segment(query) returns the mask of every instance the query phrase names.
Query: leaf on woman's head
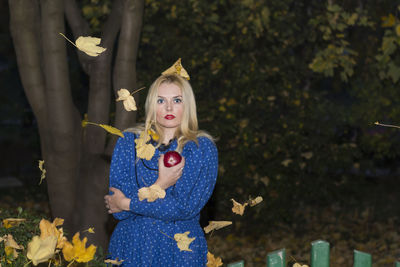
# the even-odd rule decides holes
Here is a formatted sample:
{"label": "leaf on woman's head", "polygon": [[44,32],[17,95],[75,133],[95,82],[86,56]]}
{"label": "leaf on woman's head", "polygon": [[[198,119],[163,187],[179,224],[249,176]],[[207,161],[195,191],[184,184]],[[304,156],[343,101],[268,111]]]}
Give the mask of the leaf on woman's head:
{"label": "leaf on woman's head", "polygon": [[45,178],[46,172],[46,171],[43,167],[44,164],[44,160],[39,160],[38,162],[38,166],[41,171],[41,178],[39,184],[40,185]]}
{"label": "leaf on woman's head", "polygon": [[254,199],[251,199],[250,197],[249,203],[250,207],[252,207],[262,202],[263,200],[264,199],[260,196],[258,196]]}
{"label": "leaf on woman's head", "polygon": [[247,202],[243,204],[241,204],[237,202],[233,199],[230,200],[233,202],[232,212],[236,214],[238,214],[242,216],[244,212],[245,208],[248,204]]}
{"label": "leaf on woman's head", "polygon": [[122,264],[124,260],[118,260],[118,258],[117,258],[114,260],[110,259],[104,260],[104,263],[109,263],[113,265],[117,265],[118,266]]}
{"label": "leaf on woman's head", "polygon": [[207,265],[205,266],[210,267],[218,267],[223,265],[223,263],[220,257],[215,258],[213,254],[208,251],[207,254]]}
{"label": "leaf on woman's head", "polygon": [[125,110],[129,111],[133,111],[137,110],[136,103],[134,98],[127,89],[121,88],[123,89],[121,89],[117,91],[118,97],[116,100],[117,101],[123,101],[123,103]]}
{"label": "leaf on woman's head", "polygon": [[188,234],[190,234],[190,231],[188,231],[184,233],[178,233],[174,235],[174,238],[177,243],[177,245],[181,252],[182,251],[192,251],[189,247],[190,243],[194,241],[197,238],[193,237],[193,238],[188,237]]}
{"label": "leaf on woman's head", "polygon": [[26,221],[26,219],[20,218],[5,218],[7,219],[3,219],[2,223],[3,227],[7,229],[12,227],[17,226],[21,223],[25,221]]}
{"label": "leaf on woman's head", "polygon": [[80,36],[75,42],[77,48],[83,52],[90,56],[96,57],[102,53],[107,49],[99,46],[98,45],[100,44],[101,40],[100,38],[88,36],[86,37]]}
{"label": "leaf on woman's head", "polygon": [[204,226],[204,230],[206,234],[212,231],[213,230],[217,230],[232,224],[232,221],[209,221],[209,225],[205,227]]}
{"label": "leaf on woman's head", "polygon": [[28,259],[30,259],[35,266],[39,264],[40,263],[48,261],[48,260],[54,256],[57,242],[57,237],[53,236],[48,236],[44,239],[42,239],[38,236],[34,236],[32,240],[28,243],[27,255]]}
{"label": "leaf on woman's head", "polygon": [[143,187],[138,190],[138,196],[140,201],[147,199],[148,202],[153,202],[157,199],[160,198],[164,198],[166,194],[165,190],[164,190],[159,186],[154,184],[149,187]]}
{"label": "leaf on woman's head", "polygon": [[186,80],[190,80],[190,78],[187,72],[183,67],[181,63],[181,58],[179,58],[172,66],[163,72],[162,71],[162,75],[176,74],[186,79]]}

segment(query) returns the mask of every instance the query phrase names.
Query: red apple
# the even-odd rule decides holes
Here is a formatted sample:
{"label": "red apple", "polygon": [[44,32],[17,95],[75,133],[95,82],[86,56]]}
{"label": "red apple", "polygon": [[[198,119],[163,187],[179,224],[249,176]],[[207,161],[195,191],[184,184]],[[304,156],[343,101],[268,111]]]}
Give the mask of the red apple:
{"label": "red apple", "polygon": [[174,151],[169,151],[165,153],[164,158],[164,165],[169,168],[170,167],[174,166],[180,163],[182,159],[182,157],[178,152]]}

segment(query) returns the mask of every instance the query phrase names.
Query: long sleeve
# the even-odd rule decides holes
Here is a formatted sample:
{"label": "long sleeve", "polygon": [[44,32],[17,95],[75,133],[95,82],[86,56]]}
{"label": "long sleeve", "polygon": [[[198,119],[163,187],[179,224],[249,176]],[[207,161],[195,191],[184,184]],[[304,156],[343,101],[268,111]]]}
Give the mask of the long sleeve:
{"label": "long sleeve", "polygon": [[[137,187],[131,174],[135,172],[131,168],[137,167],[131,162],[135,163],[134,140],[134,135],[130,133],[124,133],[125,137],[117,140],[112,157],[109,180],[110,186],[118,189],[122,191],[126,196],[130,196],[137,191]],[[121,211],[123,212],[113,213],[114,218],[118,220],[123,220],[136,215],[128,211]]]}
{"label": "long sleeve", "polygon": [[[133,213],[166,221],[186,220],[195,217],[209,200],[215,185],[218,171],[218,152],[213,142],[206,137],[199,137],[199,147],[193,142],[186,144],[182,153],[185,158],[185,167],[182,175],[175,185],[175,189],[170,191],[163,199],[157,199],[155,202],[139,201],[137,194],[132,195],[130,209]],[[186,145],[189,148],[185,151]]]}

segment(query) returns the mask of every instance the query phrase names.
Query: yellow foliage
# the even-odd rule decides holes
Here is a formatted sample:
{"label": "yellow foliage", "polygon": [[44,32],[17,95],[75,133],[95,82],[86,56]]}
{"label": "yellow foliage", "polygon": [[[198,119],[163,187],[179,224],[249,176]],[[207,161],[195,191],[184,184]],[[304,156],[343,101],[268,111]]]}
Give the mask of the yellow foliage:
{"label": "yellow foliage", "polygon": [[146,133],[148,132],[144,131],[140,134],[139,138],[135,139],[137,157],[147,159],[145,160],[150,160],[153,156],[155,152],[155,148],[152,144],[148,144],[146,143],[150,140],[150,136]]}
{"label": "yellow foliage", "polygon": [[187,72],[183,67],[181,63],[181,58],[179,58],[173,65],[163,72],[162,71],[162,75],[176,74],[179,75],[184,78],[188,80],[190,80],[190,78]]}
{"label": "yellow foliage", "polygon": [[205,228],[204,226],[204,230],[206,234],[212,231],[213,230],[217,230],[232,224],[232,221],[209,221],[209,226],[208,224]]}
{"label": "yellow foliage", "polygon": [[121,88],[123,89],[121,89],[117,91],[118,97],[116,100],[117,101],[123,101],[123,104],[126,111],[133,111],[137,110],[136,103],[134,98],[127,89]]}
{"label": "yellow foliage", "polygon": [[143,187],[138,190],[138,196],[140,201],[147,199],[148,202],[153,202],[157,199],[160,198],[164,198],[166,194],[165,190],[164,190],[159,186],[154,184],[149,187]]}
{"label": "yellow foliage", "polygon": [[220,257],[215,258],[213,254],[208,251],[207,254],[207,265],[205,266],[210,267],[218,267],[223,265],[223,263]]}
{"label": "yellow foliage", "polygon": [[26,219],[20,218],[5,218],[7,219],[3,219],[2,223],[3,227],[7,229],[12,227],[17,226],[21,223],[25,221],[26,221]]}
{"label": "yellow foliage", "polygon": [[197,238],[193,237],[193,238],[188,237],[188,234],[190,234],[190,231],[188,231],[184,233],[178,233],[174,235],[174,238],[177,243],[177,245],[181,252],[182,251],[192,251],[189,247],[190,243],[194,241]]}
{"label": "yellow foliage", "polygon": [[382,27],[390,27],[394,26],[395,22],[395,17],[391,14],[388,15],[390,16],[384,16],[381,18],[382,22]]}
{"label": "yellow foliage", "polygon": [[241,204],[237,202],[233,199],[230,200],[233,202],[232,212],[234,213],[242,216],[244,212],[245,208],[248,204],[248,203]]}
{"label": "yellow foliage", "polygon": [[57,242],[57,248],[62,249],[63,247],[67,241],[66,237],[64,235],[63,230],[62,228],[58,229],[57,226],[61,226],[63,224],[64,220],[60,218],[55,218],[51,224],[48,220],[42,219],[39,224],[39,227],[41,231],[40,239],[43,240],[50,236],[54,236],[56,238]]}
{"label": "yellow foliage", "polygon": [[104,263],[111,263],[112,265],[116,265],[118,266],[122,264],[124,260],[118,260],[118,258],[117,258],[114,260],[110,259],[104,260]]}
{"label": "yellow foliage", "polygon": [[32,240],[28,243],[28,248],[27,255],[28,259],[30,259],[35,266],[39,264],[40,263],[45,262],[52,258],[54,256],[57,243],[57,237],[55,236],[50,235],[43,239],[38,236],[34,236]]}
{"label": "yellow foliage", "polygon": [[79,237],[79,232],[74,235],[74,236],[72,240],[72,245],[71,243],[67,241],[64,246],[62,250],[64,257],[65,261],[74,261],[82,263],[83,262],[88,262],[93,259],[94,255],[96,251],[97,247],[93,245],[90,245],[87,249],[86,246],[87,239],[86,237],[81,241]]}
{"label": "yellow foliage", "polygon": [[44,160],[39,160],[38,162],[38,166],[41,171],[41,178],[39,184],[40,185],[45,178],[46,172],[46,171],[43,167],[44,164]]}

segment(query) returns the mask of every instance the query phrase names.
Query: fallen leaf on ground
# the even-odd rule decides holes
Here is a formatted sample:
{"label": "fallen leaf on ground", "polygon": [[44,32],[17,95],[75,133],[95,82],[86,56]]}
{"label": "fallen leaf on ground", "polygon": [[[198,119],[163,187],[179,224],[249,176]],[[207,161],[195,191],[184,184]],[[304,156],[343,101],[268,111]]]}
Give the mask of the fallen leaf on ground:
{"label": "fallen leaf on ground", "polygon": [[262,202],[263,200],[264,199],[260,196],[258,196],[254,199],[250,199],[249,202],[250,207],[252,207]]}
{"label": "fallen leaf on ground", "polygon": [[192,251],[189,247],[190,243],[194,241],[197,238],[193,237],[193,238],[188,237],[188,234],[190,234],[190,231],[188,231],[184,233],[178,233],[174,235],[174,238],[177,243],[177,245],[181,252],[182,251]]}
{"label": "fallen leaf on ground", "polygon": [[70,262],[74,260],[74,261],[82,263],[91,261],[94,257],[97,247],[92,244],[87,249],[86,246],[87,239],[86,237],[81,241],[79,237],[79,232],[74,235],[72,241],[72,245],[71,243],[67,241],[64,246],[62,250],[64,257],[65,260]]}
{"label": "fallen leaf on ground", "polygon": [[243,204],[241,204],[237,202],[233,199],[230,200],[233,202],[232,212],[236,214],[238,214],[242,216],[244,212],[245,208],[248,204],[247,202]]}
{"label": "fallen leaf on ground", "polygon": [[39,224],[39,227],[41,231],[40,239],[43,240],[50,236],[52,236],[56,237],[57,243],[57,248],[62,249],[66,242],[67,242],[67,238],[65,237],[63,232],[63,228],[57,228],[57,226],[61,226],[63,224],[64,220],[60,218],[55,218],[51,224],[47,219],[42,219]]}
{"label": "fallen leaf on ground", "polygon": [[164,190],[159,186],[154,184],[149,187],[143,187],[138,190],[138,196],[140,201],[147,199],[148,202],[153,202],[157,199],[160,198],[164,198],[166,194],[165,190]]}
{"label": "fallen leaf on ground", "polygon": [[204,230],[206,234],[212,231],[213,230],[217,230],[232,224],[232,221],[209,221],[209,226],[208,224],[205,228],[204,226]]}
{"label": "fallen leaf on ground", "polygon": [[25,221],[26,221],[26,219],[20,218],[5,218],[7,219],[3,219],[2,223],[4,228],[8,229],[9,228],[17,226],[21,223]]}
{"label": "fallen leaf on ground", "polygon": [[35,266],[39,264],[40,263],[48,261],[48,260],[54,256],[57,243],[57,237],[55,236],[48,236],[44,239],[42,239],[38,236],[34,236],[32,240],[28,243],[27,255],[28,259],[30,259]]}
{"label": "fallen leaf on ground", "polygon": [[162,75],[176,74],[179,75],[184,78],[188,80],[190,80],[190,78],[187,72],[183,67],[181,63],[181,58],[179,58],[173,65],[163,72],[162,71]]}
{"label": "fallen leaf on ground", "polygon": [[223,263],[220,257],[215,258],[213,254],[208,251],[207,254],[207,265],[205,266],[210,267],[218,267],[223,265]]}

